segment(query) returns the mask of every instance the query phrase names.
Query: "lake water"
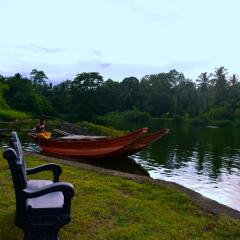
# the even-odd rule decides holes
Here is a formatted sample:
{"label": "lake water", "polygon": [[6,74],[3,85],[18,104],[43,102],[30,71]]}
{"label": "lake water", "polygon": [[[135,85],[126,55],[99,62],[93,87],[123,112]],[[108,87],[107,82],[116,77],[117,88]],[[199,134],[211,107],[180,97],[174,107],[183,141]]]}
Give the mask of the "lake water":
{"label": "lake water", "polygon": [[139,153],[133,156],[134,160],[146,169],[152,178],[173,181],[200,193],[203,195],[240,211],[240,129],[190,127],[173,128],[170,135],[161,139],[146,150]]}
{"label": "lake water", "polygon": [[[226,128],[216,128],[198,127],[185,126],[181,127],[170,127],[171,133],[150,146],[149,148],[131,157],[134,161],[128,158],[101,163],[95,162],[90,162],[93,164],[118,170],[122,170],[145,175],[149,174],[153,179],[161,179],[178,183],[202,194],[203,195],[240,211],[240,129]],[[24,144],[24,149],[28,151],[38,152],[39,150],[36,145],[28,141],[27,138],[20,134],[21,140]],[[152,127],[151,131],[155,130]]]}

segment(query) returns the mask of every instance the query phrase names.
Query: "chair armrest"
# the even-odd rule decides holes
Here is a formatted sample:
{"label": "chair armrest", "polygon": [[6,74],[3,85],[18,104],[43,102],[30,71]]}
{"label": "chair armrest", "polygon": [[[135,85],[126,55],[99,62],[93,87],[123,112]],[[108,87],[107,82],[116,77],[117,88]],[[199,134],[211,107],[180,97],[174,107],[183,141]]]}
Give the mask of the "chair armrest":
{"label": "chair armrest", "polygon": [[54,182],[59,182],[59,176],[61,175],[62,171],[61,167],[59,165],[52,163],[48,164],[47,164],[39,166],[33,168],[29,168],[25,171],[27,171],[27,175],[29,175],[41,172],[41,171],[45,171],[49,170],[53,172]]}
{"label": "chair armrest", "polygon": [[74,195],[74,188],[72,184],[71,183],[63,182],[57,182],[59,183],[54,183],[43,187],[36,190],[32,190],[28,189],[27,188],[23,189],[23,194],[25,199],[34,198],[42,196],[53,192],[62,192],[64,197],[64,205],[63,207],[68,209],[70,212],[71,200],[71,199]]}

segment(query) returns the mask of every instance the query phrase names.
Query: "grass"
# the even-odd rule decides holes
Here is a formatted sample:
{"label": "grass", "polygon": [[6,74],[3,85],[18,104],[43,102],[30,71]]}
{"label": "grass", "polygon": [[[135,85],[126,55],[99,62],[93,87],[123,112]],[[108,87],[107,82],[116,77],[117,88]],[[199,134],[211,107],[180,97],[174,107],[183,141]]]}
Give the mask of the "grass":
{"label": "grass", "polygon": [[[188,196],[181,192],[173,188],[165,186],[160,186],[149,183],[140,184],[133,181],[117,177],[103,175],[95,172],[80,169],[64,165],[61,181],[68,181],[74,184],[76,193],[72,202],[72,221],[60,231],[60,239],[78,240],[82,239],[101,240],[146,240],[144,239],[157,240],[192,239],[197,240],[222,239],[235,240],[240,239],[240,221],[226,216],[217,216],[207,213],[191,202]],[[0,240],[18,240],[22,239],[22,235],[21,230],[17,229],[14,225],[15,199],[10,175],[6,161],[0,158]],[[46,163],[35,157],[26,157],[28,167],[31,167]],[[37,178],[52,178],[49,173],[36,175]]]}
{"label": "grass", "polygon": [[29,114],[19,111],[10,109],[6,109],[4,110],[0,110],[0,119],[7,120],[22,120],[26,118],[29,118],[30,116]]}
{"label": "grass", "polygon": [[91,132],[97,135],[109,136],[113,136],[118,137],[116,136],[121,136],[127,133],[126,131],[117,130],[111,127],[108,127],[96,124],[89,122],[85,121],[83,122],[78,122],[77,125],[83,128],[86,128]]}

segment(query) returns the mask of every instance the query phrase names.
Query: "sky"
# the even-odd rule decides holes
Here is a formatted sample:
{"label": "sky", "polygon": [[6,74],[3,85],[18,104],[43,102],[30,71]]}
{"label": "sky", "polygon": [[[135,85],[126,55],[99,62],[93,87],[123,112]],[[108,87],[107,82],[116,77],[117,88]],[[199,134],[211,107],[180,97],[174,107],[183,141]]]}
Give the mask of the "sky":
{"label": "sky", "polygon": [[126,77],[134,76],[140,78],[148,74],[154,74],[174,69],[184,73],[185,77],[195,80],[203,72],[213,72],[216,67],[225,66],[230,74],[240,74],[239,58],[240,54],[240,34],[239,30],[240,16],[239,12],[240,6],[240,0],[93,0],[0,0],[0,74],[6,76],[19,72],[27,77],[33,68],[43,70],[51,82],[57,83],[67,79],[73,79],[77,73],[94,71],[100,73],[106,81],[109,77],[116,81],[121,81]]}

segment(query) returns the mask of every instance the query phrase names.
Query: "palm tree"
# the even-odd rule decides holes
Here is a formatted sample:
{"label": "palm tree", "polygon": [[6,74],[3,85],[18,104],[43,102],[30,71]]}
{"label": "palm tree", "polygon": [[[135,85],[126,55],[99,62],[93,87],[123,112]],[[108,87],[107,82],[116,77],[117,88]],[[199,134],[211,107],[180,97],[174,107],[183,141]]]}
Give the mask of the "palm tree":
{"label": "palm tree", "polygon": [[239,76],[235,74],[233,74],[229,79],[229,85],[231,86],[235,86],[239,81]]}
{"label": "palm tree", "polygon": [[196,81],[197,83],[198,89],[200,90],[202,97],[203,107],[203,111],[206,111],[207,108],[206,99],[208,88],[210,85],[210,75],[205,72],[203,73],[201,73],[198,77]]}
{"label": "palm tree", "polygon": [[227,69],[222,66],[223,67],[217,68],[216,68],[214,73],[209,75],[212,77],[214,77],[210,80],[211,82],[214,87],[215,86],[219,84],[220,83],[226,83],[226,75],[228,74]]}
{"label": "palm tree", "polygon": [[227,93],[227,73],[228,75],[227,69],[222,66],[222,67],[216,69],[214,73],[210,75],[213,77],[211,80],[210,80],[214,88],[213,87],[215,94],[215,104],[220,106],[224,104],[225,104],[226,97]]}

